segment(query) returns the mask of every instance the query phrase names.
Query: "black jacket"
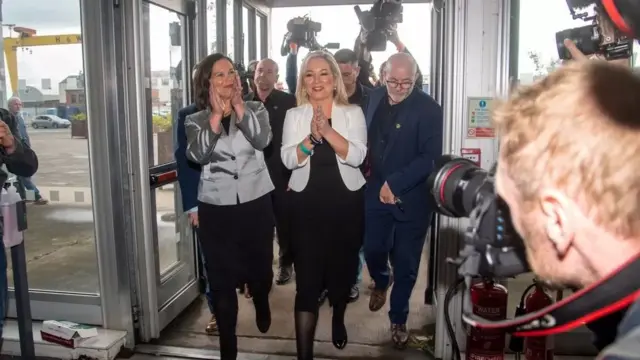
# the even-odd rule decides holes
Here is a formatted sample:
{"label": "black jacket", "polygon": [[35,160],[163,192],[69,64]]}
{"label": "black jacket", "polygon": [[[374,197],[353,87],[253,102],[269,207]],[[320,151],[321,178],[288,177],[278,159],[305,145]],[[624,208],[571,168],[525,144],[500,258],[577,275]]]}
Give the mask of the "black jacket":
{"label": "black jacket", "polygon": [[[4,164],[9,172],[20,177],[30,177],[34,175],[38,168],[38,159],[34,151],[15,135],[19,134],[15,117],[11,113],[5,109],[0,109],[0,120],[7,124],[12,134],[14,134],[15,150],[12,154],[6,154],[5,150],[0,147],[0,165]],[[0,183],[4,184],[8,177],[8,174],[4,171],[0,170]]]}

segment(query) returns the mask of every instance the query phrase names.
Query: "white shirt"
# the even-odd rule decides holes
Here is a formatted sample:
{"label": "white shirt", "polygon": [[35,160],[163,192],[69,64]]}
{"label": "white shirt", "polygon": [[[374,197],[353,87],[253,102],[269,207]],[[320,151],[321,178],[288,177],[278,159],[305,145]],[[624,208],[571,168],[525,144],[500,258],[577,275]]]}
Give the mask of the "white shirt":
{"label": "white shirt", "polygon": [[[331,115],[333,129],[348,141],[348,152],[345,160],[336,155],[340,174],[346,187],[352,191],[359,190],[366,182],[359,167],[364,162],[367,151],[367,128],[364,115],[360,107],[355,105],[338,105],[334,103]],[[310,133],[313,109],[309,103],[289,110],[286,114],[283,131],[283,141],[281,151],[281,156],[284,166],[293,171],[288,186],[294,191],[300,192],[305,188],[309,180],[310,168],[310,162],[314,160],[312,156],[307,157],[302,163],[298,163],[297,150],[299,145]],[[322,146],[330,146],[328,143]]]}

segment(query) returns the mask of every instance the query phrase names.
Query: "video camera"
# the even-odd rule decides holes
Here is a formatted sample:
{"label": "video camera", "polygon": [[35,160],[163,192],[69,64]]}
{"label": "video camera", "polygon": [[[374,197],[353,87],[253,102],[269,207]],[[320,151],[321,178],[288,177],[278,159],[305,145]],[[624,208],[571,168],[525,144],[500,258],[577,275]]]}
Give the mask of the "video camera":
{"label": "video camera", "polygon": [[464,236],[464,246],[458,259],[452,260],[459,268],[459,274],[464,277],[508,278],[529,271],[524,243],[513,227],[507,205],[495,192],[494,187],[495,183],[494,178],[495,166],[492,171],[486,171],[470,160],[452,155],[444,155],[436,162],[436,166],[428,180],[428,184],[440,214],[456,218],[468,217],[470,222]]}
{"label": "video camera", "polygon": [[239,76],[242,84],[243,92],[243,96],[248,94],[251,90],[250,83],[254,78],[255,70],[251,71],[246,69],[243,63],[238,62],[234,64]]}
{"label": "video camera", "polygon": [[285,56],[289,53],[291,43],[295,44],[300,47],[305,47],[312,51],[327,49],[339,49],[340,45],[339,43],[328,43],[323,46],[319,44],[316,37],[318,32],[322,31],[322,24],[311,20],[309,16],[305,16],[291,18],[287,23],[287,32],[284,36],[283,42],[281,48],[281,55]]}
{"label": "video camera", "polygon": [[[573,19],[579,19],[592,23],[586,26],[563,30],[556,33],[556,40],[559,58],[566,61],[572,57],[564,45],[564,40],[569,39],[573,41],[581,52],[588,56],[594,54],[602,54],[607,60],[626,59],[632,57],[632,52],[633,36],[628,32],[626,33],[618,28],[611,18],[611,13],[604,7],[602,2],[594,0],[567,0],[567,4]],[[589,16],[588,8],[593,8],[593,14]]]}
{"label": "video camera", "polygon": [[403,22],[403,9],[401,0],[377,0],[369,10],[363,12],[357,4],[354,9],[361,25],[361,33],[363,37],[363,42],[366,48],[370,51],[385,51],[388,36],[397,29],[397,24]]}

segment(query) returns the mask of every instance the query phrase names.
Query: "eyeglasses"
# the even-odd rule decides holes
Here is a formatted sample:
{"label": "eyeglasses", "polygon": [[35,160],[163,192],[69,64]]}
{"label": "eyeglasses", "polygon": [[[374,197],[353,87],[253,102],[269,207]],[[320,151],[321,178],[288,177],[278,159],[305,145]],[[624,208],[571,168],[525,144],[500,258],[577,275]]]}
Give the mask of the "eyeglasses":
{"label": "eyeglasses", "polygon": [[393,88],[397,88],[399,87],[406,90],[411,88],[414,85],[413,82],[401,82],[394,80],[386,80],[386,84],[387,84]]}

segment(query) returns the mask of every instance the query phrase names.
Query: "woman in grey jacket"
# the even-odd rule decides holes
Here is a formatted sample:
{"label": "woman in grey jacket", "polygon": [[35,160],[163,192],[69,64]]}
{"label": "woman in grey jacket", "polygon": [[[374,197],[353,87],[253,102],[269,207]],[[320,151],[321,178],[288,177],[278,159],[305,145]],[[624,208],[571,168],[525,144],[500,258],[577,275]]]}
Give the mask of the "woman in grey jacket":
{"label": "woman in grey jacket", "polygon": [[214,312],[218,322],[221,360],[235,360],[237,356],[236,326],[238,307],[236,287],[247,284],[255,306],[257,327],[263,333],[269,330],[271,318],[268,296],[272,285],[273,235],[274,224],[270,193],[274,188],[264,158],[263,149],[269,145],[272,135],[267,112],[262,103],[242,100],[242,88],[239,77],[230,59],[221,54],[211,54],[199,64],[195,79],[195,94],[198,107],[204,110],[188,116],[185,121],[187,141],[187,158],[202,165],[202,173],[198,190],[199,235],[207,265],[208,279],[213,297]]}

